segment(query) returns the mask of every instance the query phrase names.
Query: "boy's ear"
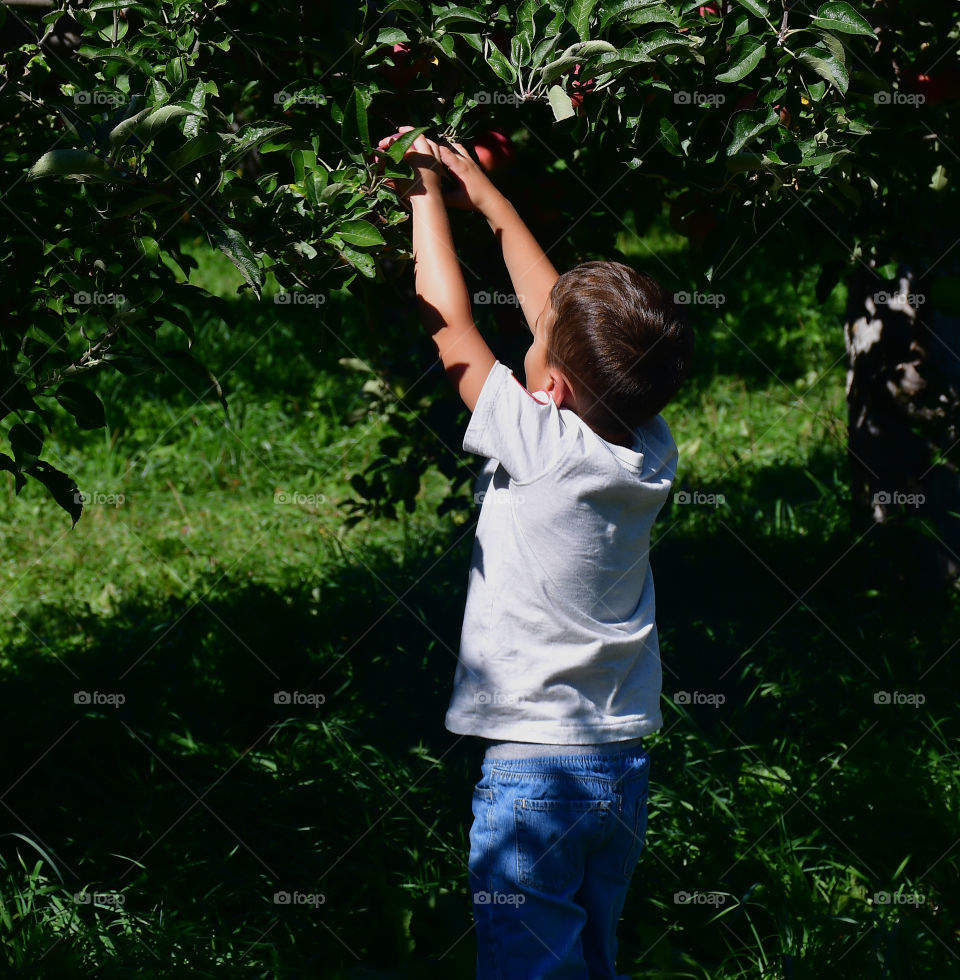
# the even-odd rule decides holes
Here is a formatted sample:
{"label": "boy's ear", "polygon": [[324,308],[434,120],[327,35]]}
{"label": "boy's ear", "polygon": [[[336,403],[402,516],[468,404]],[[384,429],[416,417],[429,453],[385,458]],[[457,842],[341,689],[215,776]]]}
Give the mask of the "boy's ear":
{"label": "boy's ear", "polygon": [[558,407],[573,408],[573,392],[572,388],[564,375],[558,371],[550,370],[550,386],[547,390],[552,393],[554,402]]}

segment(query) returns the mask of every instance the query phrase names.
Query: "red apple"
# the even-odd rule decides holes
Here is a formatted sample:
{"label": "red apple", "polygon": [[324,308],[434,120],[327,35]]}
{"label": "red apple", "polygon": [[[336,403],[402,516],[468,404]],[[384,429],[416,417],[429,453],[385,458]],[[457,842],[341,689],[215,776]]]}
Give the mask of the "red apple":
{"label": "red apple", "polygon": [[708,15],[720,15],[720,10],[716,3],[709,3],[704,5],[699,6],[698,10],[700,18],[704,18]]}
{"label": "red apple", "polygon": [[577,77],[579,74],[581,66],[578,64],[574,66],[573,73],[574,78],[571,83],[572,92],[570,96],[571,102],[573,107],[580,116],[584,116],[586,113],[583,105],[585,96],[594,90],[595,84],[595,79],[591,78],[582,83]]}
{"label": "red apple", "polygon": [[570,86],[575,90],[580,90],[585,93],[593,90],[595,85],[595,79],[591,78],[581,83],[578,77],[582,65],[578,64],[574,66],[573,72],[574,78]]}
{"label": "red apple", "polygon": [[909,93],[922,95],[924,99],[924,104],[933,106],[938,105],[948,99],[956,99],[960,94],[960,69],[951,67],[935,75],[913,71],[904,75],[903,89]]}
{"label": "red apple", "polygon": [[503,169],[512,163],[515,155],[513,144],[507,136],[498,130],[491,130],[474,137],[473,146],[479,165],[488,173]]}
{"label": "red apple", "polygon": [[751,90],[740,97],[733,107],[733,112],[752,109],[758,96],[758,90]]}

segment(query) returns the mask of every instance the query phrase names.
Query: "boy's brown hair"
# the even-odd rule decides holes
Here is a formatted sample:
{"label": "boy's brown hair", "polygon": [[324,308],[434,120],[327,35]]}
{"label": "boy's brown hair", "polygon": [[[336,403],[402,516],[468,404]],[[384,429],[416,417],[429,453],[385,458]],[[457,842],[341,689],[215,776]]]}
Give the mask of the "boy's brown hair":
{"label": "boy's brown hair", "polygon": [[546,357],[547,366],[560,368],[572,384],[580,418],[601,434],[624,438],[639,425],[657,415],[676,393],[687,375],[693,351],[693,332],[685,312],[656,280],[621,263],[610,261],[589,261],[559,276],[549,295],[554,316]]}

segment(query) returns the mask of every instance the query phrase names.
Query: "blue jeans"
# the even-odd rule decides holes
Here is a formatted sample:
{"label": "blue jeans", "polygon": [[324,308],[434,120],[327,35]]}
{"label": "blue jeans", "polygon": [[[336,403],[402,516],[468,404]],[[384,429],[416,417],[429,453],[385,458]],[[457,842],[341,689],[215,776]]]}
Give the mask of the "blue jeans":
{"label": "blue jeans", "polygon": [[477,928],[477,980],[630,980],[615,971],[617,925],[646,836],[649,754],[641,748],[608,755],[558,755],[524,759],[484,759],[472,803],[474,819],[470,832],[469,879]]}

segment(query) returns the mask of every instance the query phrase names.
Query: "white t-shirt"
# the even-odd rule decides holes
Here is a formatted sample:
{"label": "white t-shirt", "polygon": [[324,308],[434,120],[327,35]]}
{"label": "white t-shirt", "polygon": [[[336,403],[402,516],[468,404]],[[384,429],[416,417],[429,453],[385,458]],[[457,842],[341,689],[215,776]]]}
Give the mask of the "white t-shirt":
{"label": "white t-shirt", "polygon": [[603,440],[571,410],[557,407],[547,392],[529,393],[499,360],[486,379],[464,437],[463,449],[489,458],[477,482],[477,499],[482,501],[472,557],[458,663],[445,723],[449,731],[495,739],[547,743],[585,744],[624,740],[652,733],[663,725],[660,708],[661,676],[653,581],[648,558],[651,527],[668,494],[676,472],[677,448],[666,422],[659,414],[635,431],[632,449]]}

